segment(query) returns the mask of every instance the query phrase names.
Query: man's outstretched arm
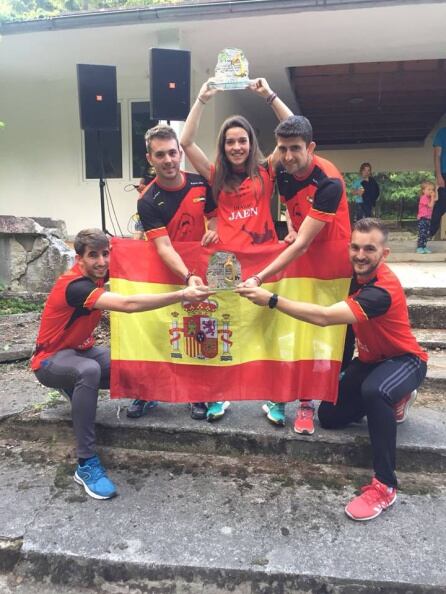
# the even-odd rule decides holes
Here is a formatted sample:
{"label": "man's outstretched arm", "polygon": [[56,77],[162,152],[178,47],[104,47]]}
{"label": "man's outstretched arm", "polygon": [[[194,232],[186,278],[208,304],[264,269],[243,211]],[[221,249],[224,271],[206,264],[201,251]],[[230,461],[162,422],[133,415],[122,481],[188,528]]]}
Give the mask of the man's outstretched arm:
{"label": "man's outstretched arm", "polygon": [[303,222],[299,230],[293,243],[292,243],[267,266],[254,277],[246,279],[242,286],[258,286],[257,278],[262,283],[267,279],[282,270],[295,259],[303,255],[308,249],[314,239],[326,224],[325,222],[307,216]]}
{"label": "man's outstretched arm", "polygon": [[93,307],[94,309],[114,311],[129,313],[148,311],[160,308],[180,302],[184,301],[193,302],[201,302],[213,293],[208,287],[202,286],[197,287],[191,286],[180,290],[161,294],[140,294],[125,296],[117,293],[107,292],[103,293],[96,301]]}
{"label": "man's outstretched arm", "polygon": [[[281,312],[299,320],[323,327],[342,324],[352,324],[358,321],[352,311],[345,301],[339,302],[330,306],[324,306],[291,300],[284,297],[278,296],[275,308]],[[254,303],[258,305],[265,306],[269,304],[273,293],[259,287],[240,287],[234,290],[242,296],[247,298]]]}
{"label": "man's outstretched arm", "polygon": [[175,274],[182,279],[186,284],[198,286],[204,284],[201,278],[197,275],[191,274],[183,260],[173,246],[169,236],[165,235],[154,238],[153,241],[158,254],[165,265]]}

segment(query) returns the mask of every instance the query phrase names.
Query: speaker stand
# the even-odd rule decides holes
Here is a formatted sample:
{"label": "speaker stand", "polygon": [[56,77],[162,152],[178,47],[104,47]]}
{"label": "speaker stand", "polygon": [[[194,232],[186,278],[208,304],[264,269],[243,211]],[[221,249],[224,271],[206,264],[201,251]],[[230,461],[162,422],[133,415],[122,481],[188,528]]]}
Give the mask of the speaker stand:
{"label": "speaker stand", "polygon": [[105,194],[104,187],[105,189],[104,171],[103,152],[101,139],[100,130],[97,130],[97,134],[98,146],[100,169],[99,186],[100,199],[101,221],[101,227],[103,232],[113,238],[113,234],[108,231],[106,227],[105,214]]}

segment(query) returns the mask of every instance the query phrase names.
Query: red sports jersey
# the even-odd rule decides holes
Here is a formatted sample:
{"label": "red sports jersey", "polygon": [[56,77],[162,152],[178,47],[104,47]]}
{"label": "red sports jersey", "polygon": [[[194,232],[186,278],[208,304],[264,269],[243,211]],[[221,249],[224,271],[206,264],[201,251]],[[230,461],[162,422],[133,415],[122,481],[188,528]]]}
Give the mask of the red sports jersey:
{"label": "red sports jersey", "polygon": [[389,358],[406,354],[414,354],[425,362],[428,358],[427,353],[420,347],[411,331],[406,300],[404,291],[398,279],[386,264],[382,263],[374,273],[372,278],[352,287],[352,292],[346,302],[358,321],[353,326],[358,349],[359,359],[366,363],[378,362]]}
{"label": "red sports jersey", "polygon": [[205,233],[205,217],[210,218],[215,216],[216,205],[213,200],[211,190],[205,179],[198,174],[182,172],[182,182],[178,188],[163,187],[156,177],[145,189],[138,201],[138,214],[146,236],[148,240],[167,235],[173,241],[200,241]]}
{"label": "red sports jersey", "polygon": [[[242,180],[240,185],[236,191],[219,191],[217,203],[217,230],[221,242],[239,249],[253,245],[278,243],[270,208],[274,185],[274,175],[266,168],[260,165],[259,169],[260,177],[252,179],[248,177]],[[216,168],[212,165],[210,183],[212,183]]]}
{"label": "red sports jersey", "polygon": [[281,201],[286,204],[294,229],[298,231],[303,221],[307,216],[327,223],[314,239],[312,244],[333,240],[344,239],[348,244],[351,232],[348,205],[346,194],[345,184],[341,174],[331,162],[314,154],[311,171],[303,179],[288,173],[281,164],[276,170],[277,180]]}
{"label": "red sports jersey", "polygon": [[[43,311],[34,354],[31,360],[31,369],[38,370],[43,360],[48,358],[63,349],[86,350],[94,345],[94,339],[92,333],[99,322],[102,312],[92,308],[97,300],[104,292],[104,279],[99,280],[95,283],[82,273],[77,263],[73,268],[59,277],[49,295]],[[70,289],[71,296],[67,297]]]}

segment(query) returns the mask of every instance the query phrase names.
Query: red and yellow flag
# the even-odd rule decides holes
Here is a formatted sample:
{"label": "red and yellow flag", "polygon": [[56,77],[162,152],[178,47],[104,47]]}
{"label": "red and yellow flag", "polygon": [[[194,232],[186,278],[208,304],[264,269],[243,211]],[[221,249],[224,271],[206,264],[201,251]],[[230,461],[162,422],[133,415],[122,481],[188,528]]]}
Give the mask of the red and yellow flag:
{"label": "red and yellow flag", "polygon": [[[322,328],[296,320],[275,310],[255,305],[231,291],[220,291],[201,304],[179,303],[153,311],[129,314],[113,312],[111,316],[111,396],[173,402],[189,402],[231,400],[271,400],[285,402],[298,398],[336,401],[338,380],[344,345],[346,327],[341,325]],[[324,244],[324,254],[312,249],[262,286],[282,296],[306,302],[328,305],[341,301],[347,296],[350,279],[350,270],[345,241],[331,241],[329,251]],[[163,264],[151,243],[113,238],[110,272],[111,291],[127,295],[141,293],[160,293],[182,288],[177,279]],[[233,251],[241,264],[243,279],[258,272],[284,249],[283,244],[253,247],[249,252]],[[217,247],[204,248],[195,242],[174,244],[187,266],[205,280],[209,258],[216,251],[227,248]]]}

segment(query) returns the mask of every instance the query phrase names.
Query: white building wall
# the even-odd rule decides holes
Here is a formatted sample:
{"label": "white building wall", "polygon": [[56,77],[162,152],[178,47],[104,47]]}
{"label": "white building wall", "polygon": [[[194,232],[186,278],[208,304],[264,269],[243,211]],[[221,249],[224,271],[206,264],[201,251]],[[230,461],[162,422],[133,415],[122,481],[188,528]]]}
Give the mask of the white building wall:
{"label": "white building wall", "polygon": [[[46,216],[66,220],[69,234],[73,234],[80,228],[88,226],[100,226],[100,205],[98,180],[84,180],[83,145],[83,134],[79,126],[77,92],[75,80],[67,81],[57,81],[38,85],[24,81],[9,87],[2,93],[6,108],[2,107],[1,115],[7,125],[1,133],[0,176],[0,213],[21,216]],[[143,101],[145,96],[131,92],[130,85],[122,99],[123,179],[109,179],[108,183],[118,217],[122,226],[127,227],[127,220],[135,209],[137,192],[124,193],[124,186],[131,181],[129,148],[131,142],[129,126],[129,96]]]}

